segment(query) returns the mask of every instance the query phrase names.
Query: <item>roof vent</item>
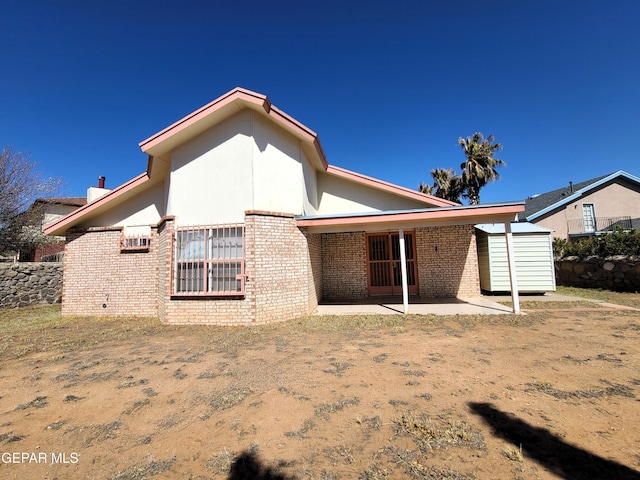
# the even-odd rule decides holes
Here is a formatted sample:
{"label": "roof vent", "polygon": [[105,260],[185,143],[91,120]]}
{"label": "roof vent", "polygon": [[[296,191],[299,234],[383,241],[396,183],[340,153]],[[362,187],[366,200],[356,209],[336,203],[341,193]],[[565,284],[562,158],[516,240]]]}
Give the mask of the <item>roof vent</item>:
{"label": "roof vent", "polygon": [[573,193],[573,182],[571,181],[569,181],[569,187],[570,193]]}

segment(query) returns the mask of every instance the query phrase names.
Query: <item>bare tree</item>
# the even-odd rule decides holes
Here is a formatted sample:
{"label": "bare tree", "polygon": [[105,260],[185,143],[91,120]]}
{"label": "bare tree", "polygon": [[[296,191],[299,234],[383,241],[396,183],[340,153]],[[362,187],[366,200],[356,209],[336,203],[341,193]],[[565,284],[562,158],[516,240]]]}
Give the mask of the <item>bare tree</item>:
{"label": "bare tree", "polygon": [[59,188],[60,180],[53,178],[43,178],[37,168],[37,163],[31,160],[29,156],[20,152],[16,152],[11,146],[5,146],[0,153],[0,254],[15,252],[25,246],[32,247],[47,241],[39,229],[42,213],[38,208],[30,208],[36,199],[54,194]]}

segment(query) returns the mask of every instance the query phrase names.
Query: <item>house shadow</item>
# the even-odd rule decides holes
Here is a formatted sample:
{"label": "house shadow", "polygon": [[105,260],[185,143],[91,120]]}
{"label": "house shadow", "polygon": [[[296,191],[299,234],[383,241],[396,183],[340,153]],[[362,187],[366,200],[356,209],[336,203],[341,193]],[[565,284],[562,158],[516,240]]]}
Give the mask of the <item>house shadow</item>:
{"label": "house shadow", "polygon": [[595,479],[640,480],[640,472],[619,463],[595,455],[586,450],[569,444],[546,429],[534,426],[512,415],[496,409],[492,404],[469,402],[469,406],[474,413],[482,417],[485,423],[491,427],[493,434],[506,440],[516,446],[520,446],[524,455],[530,458],[562,478],[572,480]]}
{"label": "house shadow", "polygon": [[295,477],[287,476],[270,467],[267,467],[261,463],[256,454],[249,451],[244,451],[235,459],[231,466],[227,480],[296,480]]}

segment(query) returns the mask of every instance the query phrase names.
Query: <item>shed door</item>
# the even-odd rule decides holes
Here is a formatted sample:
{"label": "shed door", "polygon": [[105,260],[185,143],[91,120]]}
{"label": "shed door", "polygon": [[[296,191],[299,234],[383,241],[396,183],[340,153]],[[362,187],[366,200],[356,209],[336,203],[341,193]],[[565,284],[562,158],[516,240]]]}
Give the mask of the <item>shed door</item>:
{"label": "shed door", "polygon": [[[367,236],[367,264],[369,295],[402,295],[402,279],[400,253],[399,233],[395,232],[380,234],[371,234]],[[413,232],[404,232],[405,242],[408,290],[410,294],[418,294],[417,273],[414,236]]]}

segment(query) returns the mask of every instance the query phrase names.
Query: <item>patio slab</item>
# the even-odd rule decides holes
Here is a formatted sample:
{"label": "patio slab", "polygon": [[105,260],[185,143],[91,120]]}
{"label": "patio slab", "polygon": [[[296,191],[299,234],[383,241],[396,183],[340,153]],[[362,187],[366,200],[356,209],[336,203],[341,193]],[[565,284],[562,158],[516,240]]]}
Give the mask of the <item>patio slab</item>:
{"label": "patio slab", "polygon": [[[512,313],[512,309],[497,302],[512,302],[511,295],[485,295],[475,298],[431,298],[409,297],[409,314],[456,315],[507,314]],[[316,315],[344,315],[367,314],[403,314],[402,298],[393,296],[382,296],[353,301],[323,301],[317,308]],[[543,294],[520,294],[520,302],[574,302],[579,301],[596,303],[600,309],[607,308],[617,310],[640,310],[630,307],[605,303],[599,300],[559,294],[555,292],[547,292]],[[555,307],[554,310],[562,310]]]}
{"label": "patio slab", "polygon": [[[507,314],[512,313],[511,307],[507,307],[485,297],[469,298],[428,298],[430,299],[411,297],[409,303],[409,314],[462,315],[493,314]],[[363,300],[351,302],[337,301],[323,301],[317,308],[316,315],[343,315],[366,314],[403,314],[403,308],[402,299],[397,297],[372,297]]]}

